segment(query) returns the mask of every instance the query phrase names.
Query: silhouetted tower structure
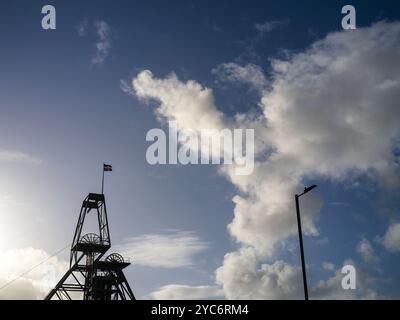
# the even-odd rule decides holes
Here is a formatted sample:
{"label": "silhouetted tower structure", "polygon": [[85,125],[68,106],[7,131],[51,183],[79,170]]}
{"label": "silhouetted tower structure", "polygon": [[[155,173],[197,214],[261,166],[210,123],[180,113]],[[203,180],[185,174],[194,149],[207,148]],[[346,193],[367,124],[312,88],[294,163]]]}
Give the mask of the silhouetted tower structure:
{"label": "silhouetted tower structure", "polygon": [[[102,259],[105,254],[111,247],[111,243],[108,223],[106,206],[104,194],[100,194],[90,193],[83,201],[71,248],[70,261],[70,268],[57,284],[44,299],[48,300],[52,299],[69,300],[76,298],[76,293],[83,294],[83,300],[135,300],[134,295],[123,273],[123,269],[131,264],[127,261],[118,253],[113,253]],[[82,231],[86,216],[91,212],[97,215],[98,229],[98,233],[89,233],[82,235]]]}

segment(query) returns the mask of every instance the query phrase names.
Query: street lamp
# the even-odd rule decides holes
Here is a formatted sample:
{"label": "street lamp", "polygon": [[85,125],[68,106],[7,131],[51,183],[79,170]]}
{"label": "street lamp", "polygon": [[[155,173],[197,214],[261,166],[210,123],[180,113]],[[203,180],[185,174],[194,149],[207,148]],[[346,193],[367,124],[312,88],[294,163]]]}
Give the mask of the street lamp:
{"label": "street lamp", "polygon": [[300,213],[299,202],[299,197],[307,193],[318,186],[314,185],[313,185],[309,187],[305,187],[303,193],[295,195],[296,208],[297,218],[298,229],[299,239],[300,249],[302,268],[303,280],[304,290],[305,300],[308,300],[308,292],[307,283],[306,272],[304,254],[301,223]]}

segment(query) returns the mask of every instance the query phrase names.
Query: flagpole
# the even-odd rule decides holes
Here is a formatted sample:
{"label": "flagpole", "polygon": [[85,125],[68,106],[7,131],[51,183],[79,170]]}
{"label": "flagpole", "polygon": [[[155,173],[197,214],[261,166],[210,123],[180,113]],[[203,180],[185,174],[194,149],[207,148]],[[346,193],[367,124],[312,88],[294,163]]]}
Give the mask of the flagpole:
{"label": "flagpole", "polygon": [[102,181],[102,190],[101,194],[104,194],[104,164],[103,162],[103,166]]}

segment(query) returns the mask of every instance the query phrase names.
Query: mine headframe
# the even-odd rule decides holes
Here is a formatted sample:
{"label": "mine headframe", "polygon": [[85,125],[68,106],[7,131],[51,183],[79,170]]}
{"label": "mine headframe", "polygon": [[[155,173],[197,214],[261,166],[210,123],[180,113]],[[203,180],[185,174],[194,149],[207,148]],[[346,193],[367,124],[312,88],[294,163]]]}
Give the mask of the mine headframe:
{"label": "mine headframe", "polygon": [[[68,300],[76,299],[91,300],[135,300],[134,295],[124,274],[123,269],[130,265],[130,262],[123,258],[120,254],[116,253],[109,254],[105,259],[101,259],[111,247],[110,235],[104,194],[100,194],[90,193],[83,201],[71,248],[70,261],[69,269],[56,285],[45,298],[47,300],[53,299]],[[97,217],[98,227],[98,233],[89,233],[82,235],[83,226],[86,218],[90,211],[94,211]]]}

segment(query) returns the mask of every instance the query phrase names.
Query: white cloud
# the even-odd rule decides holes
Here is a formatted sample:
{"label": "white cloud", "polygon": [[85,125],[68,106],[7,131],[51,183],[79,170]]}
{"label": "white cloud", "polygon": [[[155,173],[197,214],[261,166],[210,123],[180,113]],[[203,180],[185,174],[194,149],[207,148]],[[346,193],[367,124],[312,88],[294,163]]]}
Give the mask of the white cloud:
{"label": "white cloud", "polygon": [[146,234],[141,236],[128,238],[123,244],[116,246],[116,250],[122,254],[130,257],[133,262],[137,265],[168,268],[189,267],[194,265],[194,260],[195,256],[209,247],[208,243],[200,239],[195,233],[186,231],[175,231],[163,234]]}
{"label": "white cloud", "polygon": [[[223,286],[225,294],[228,299],[263,299],[272,300],[295,299],[304,299],[304,290],[302,280],[302,276],[300,268],[279,260],[271,264],[261,264],[258,268],[260,258],[253,249],[247,248],[239,251],[226,254],[223,266],[217,270],[217,283]],[[333,264],[325,264],[326,270],[332,273],[328,279],[319,281],[314,285],[309,284],[309,294],[311,299],[374,299],[378,296],[375,291],[369,288],[369,285],[372,280],[368,275],[357,269],[356,290],[343,290],[341,283],[343,276],[340,269],[335,270]],[[354,264],[350,259],[343,264]]]}
{"label": "white cloud", "polygon": [[[260,254],[270,256],[273,254],[278,244],[287,239],[289,236],[297,233],[294,199],[294,194],[298,193],[302,188],[300,178],[295,175],[291,176],[287,169],[291,170],[294,168],[286,167],[284,162],[282,163],[273,161],[256,165],[253,176],[241,177],[235,176],[231,172],[227,172],[232,182],[243,191],[245,195],[237,195],[232,198],[235,205],[233,221],[228,225],[228,229],[232,235],[241,243],[247,246],[251,246],[258,250]],[[321,201],[317,195],[313,193],[301,199],[303,231],[308,235],[318,235],[318,231],[314,223],[318,216],[319,210],[321,206]]]}
{"label": "white cloud", "polygon": [[214,97],[211,89],[203,87],[195,81],[189,81],[183,84],[174,73],[164,79],[158,79],[154,77],[151,71],[146,70],[141,72],[132,80],[132,85],[137,97],[146,101],[152,99],[159,101],[161,105],[156,109],[156,113],[160,120],[176,120],[182,129],[196,129],[211,128],[222,129],[227,126],[222,113],[218,111],[214,103]]}
{"label": "white cloud", "polygon": [[374,250],[371,244],[367,239],[363,238],[357,245],[356,250],[360,255],[363,260],[368,263],[376,263],[380,260],[379,259],[374,253]]}
{"label": "white cloud", "polygon": [[243,248],[236,252],[225,254],[223,266],[216,271],[216,277],[217,283],[223,287],[227,299],[302,299],[302,284],[299,270],[296,268],[282,261],[275,261],[272,265],[264,264],[257,268],[260,258],[253,248]]}
{"label": "white cloud", "polygon": [[[22,279],[23,280],[17,280],[12,283],[13,284],[7,285],[8,281],[4,279],[0,279],[0,294],[0,300],[37,300],[43,298],[43,294],[38,288],[33,285],[31,281]],[[6,286],[3,288],[1,287]]]}
{"label": "white cloud", "polygon": [[132,86],[129,85],[127,81],[123,80],[120,80],[120,89],[125,93],[132,96],[136,96],[135,92],[132,87]]}
{"label": "white cloud", "polygon": [[0,299],[43,299],[48,292],[58,281],[68,268],[68,263],[55,257],[51,257],[48,253],[43,250],[27,247],[28,248],[12,249],[0,253],[0,288]]}
{"label": "white cloud", "polygon": [[[95,65],[99,65],[103,63],[107,59],[110,50],[112,46],[111,35],[111,29],[108,23],[102,20],[94,21],[95,32],[97,37],[97,41],[95,44],[95,53],[91,61],[91,63]],[[88,35],[89,29],[89,23],[88,19],[84,19],[75,27],[79,37],[84,37]]]}
{"label": "white cloud", "polygon": [[96,49],[96,51],[95,55],[92,60],[93,65],[94,64],[101,64],[105,61],[109,54],[109,50],[111,49],[111,29],[107,22],[103,21],[96,21],[94,24],[96,29],[97,37],[98,35],[98,40],[95,45]]}
{"label": "white cloud", "polygon": [[[225,256],[224,267],[218,269],[216,274],[217,286],[193,286],[172,284],[162,287],[150,294],[150,298],[164,300],[181,300],[222,298],[233,299],[256,299],[261,300],[304,299],[304,292],[300,268],[279,260],[271,264],[262,264],[258,267],[259,258],[253,249],[247,248],[236,252],[229,253]],[[357,269],[356,290],[344,290],[341,284],[343,277],[340,269],[336,269],[333,263],[324,263],[324,269],[330,273],[328,279],[319,281],[314,285],[309,285],[309,294],[311,299],[377,299],[377,293],[369,287],[373,280],[364,272]],[[350,259],[343,263],[355,265]]]}
{"label": "white cloud", "polygon": [[[181,82],[174,73],[163,79],[159,79],[154,76],[151,71],[146,70],[141,72],[132,80],[132,87],[137,97],[143,101],[155,100],[161,103],[155,111],[157,117],[160,122],[171,121],[176,121],[180,130],[193,130],[199,132],[204,129],[216,129],[220,131],[226,128],[232,128],[233,121],[226,118],[215,106],[213,93],[211,89],[203,87],[195,81]],[[204,139],[195,147],[188,142],[184,143],[185,147],[193,149],[198,153],[209,149],[208,140]],[[213,158],[220,153],[220,147],[216,144],[211,144],[211,153]],[[212,139],[220,137],[218,132],[211,132],[210,136]],[[126,87],[122,87],[125,92],[129,92]]]}
{"label": "white cloud", "polygon": [[254,24],[254,28],[258,31],[260,35],[264,35],[262,34],[270,32],[289,23],[289,21],[287,18],[286,20],[282,20],[268,21],[264,23],[258,23]]}
{"label": "white cloud", "polygon": [[259,66],[253,64],[249,64],[242,66],[236,63],[222,63],[212,70],[212,72],[216,77],[218,82],[224,82],[241,83],[248,84],[252,87],[260,91],[264,90],[267,85],[267,81],[262,70]]}
{"label": "white cloud", "polygon": [[0,161],[17,161],[26,162],[34,164],[40,164],[44,161],[38,158],[23,152],[12,150],[0,150]]}
{"label": "white cloud", "polygon": [[184,285],[175,284],[171,285],[166,285],[151,293],[150,296],[152,299],[161,300],[191,300],[217,298],[223,297],[223,293],[222,289],[215,286],[192,286]]}
{"label": "white cloud", "polygon": [[400,223],[394,223],[389,226],[384,236],[383,237],[380,241],[387,250],[391,252],[400,252]]}
{"label": "white cloud", "polygon": [[[221,171],[241,193],[232,198],[235,204],[234,218],[228,227],[230,233],[241,246],[237,252],[226,254],[223,266],[217,270],[217,280],[223,286],[226,297],[244,298],[260,296],[265,288],[275,288],[279,297],[298,297],[299,291],[290,279],[299,278],[294,267],[278,261],[274,264],[264,265],[258,270],[257,263],[266,257],[272,260],[277,247],[297,231],[293,195],[301,190],[304,179],[324,178],[335,182],[342,181],[355,174],[367,174],[378,179],[381,185],[392,186],[399,182],[398,167],[393,155],[394,141],[400,137],[400,110],[397,105],[400,98],[400,61],[397,56],[400,51],[400,23],[381,22],[367,28],[359,28],[353,32],[342,31],[329,34],[306,50],[291,56],[286,60],[273,60],[272,65],[271,82],[268,90],[264,90],[260,104],[262,115],[239,115],[231,119],[219,111],[215,104],[211,89],[203,87],[195,81],[181,82],[174,74],[162,80],[155,77],[150,71],[142,71],[133,81],[133,89],[138,97],[145,100],[153,99],[159,102],[156,112],[160,120],[177,120],[181,127],[193,129],[235,127],[255,128],[257,140],[256,151],[261,160],[256,163],[253,174],[248,176],[235,175],[235,166],[222,166]],[[321,201],[314,191],[301,199],[303,226],[306,234],[319,235],[315,223],[318,218]],[[320,286],[320,293],[330,287],[335,280]]]}
{"label": "white cloud", "polygon": [[306,52],[295,55],[288,61],[277,61],[273,62],[274,78],[273,90],[264,95],[262,101],[264,114],[269,124],[268,137],[272,146],[277,149],[279,155],[289,160],[294,159],[302,171],[337,178],[343,177],[351,170],[367,171],[372,170],[383,174],[391,172],[396,168],[392,154],[394,138],[399,136],[399,127],[400,113],[396,102],[400,95],[399,86],[383,90],[380,84],[389,79],[396,81],[399,77],[400,61],[396,58],[400,45],[397,38],[400,31],[400,23],[379,23],[369,28],[359,28],[356,33],[339,32],[330,34],[324,39],[315,43]]}

